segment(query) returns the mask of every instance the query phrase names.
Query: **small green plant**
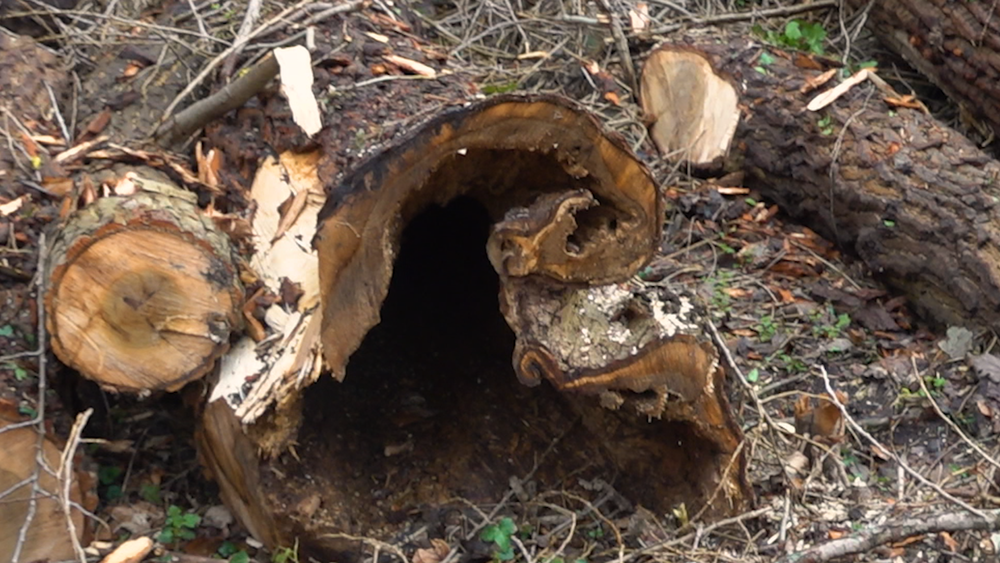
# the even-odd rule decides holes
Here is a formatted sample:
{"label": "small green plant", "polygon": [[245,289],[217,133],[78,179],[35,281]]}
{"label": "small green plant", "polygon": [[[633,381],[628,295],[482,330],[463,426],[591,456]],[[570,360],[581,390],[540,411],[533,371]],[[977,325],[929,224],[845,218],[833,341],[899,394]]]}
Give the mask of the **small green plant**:
{"label": "small green plant", "polygon": [[231,563],[249,563],[249,554],[244,550],[238,549],[234,543],[230,541],[225,541],[218,547],[217,554],[221,557],[226,559]]}
{"label": "small green plant", "polygon": [[747,381],[751,383],[755,383],[759,380],[760,374],[758,368],[752,368],[745,376]]}
{"label": "small green plant", "polygon": [[886,218],[883,222],[884,226],[888,228],[892,228],[896,225],[895,221],[887,219]]}
{"label": "small green plant", "polygon": [[514,557],[513,544],[510,539],[517,531],[517,527],[512,519],[508,517],[500,518],[498,524],[492,524],[483,529],[480,536],[483,541],[494,543],[494,559],[497,561],[511,561]]}
{"label": "small green plant", "polygon": [[141,486],[139,493],[140,497],[150,503],[158,505],[162,503],[162,500],[159,486],[155,484],[147,483]]}
{"label": "small green plant", "polygon": [[186,513],[179,507],[175,505],[171,505],[167,510],[167,515],[164,527],[158,537],[158,541],[164,544],[171,544],[180,540],[190,540],[196,538],[195,530],[201,521],[201,517],[197,514],[190,512]]}
{"label": "small green plant", "polygon": [[12,325],[8,324],[6,325],[0,326],[0,337],[12,337],[14,334],[14,329]]}
{"label": "small green plant", "polygon": [[299,563],[298,552],[298,541],[297,539],[292,547],[281,547],[275,550],[271,558],[271,563]]}
{"label": "small green plant", "polygon": [[787,22],[783,30],[779,32],[764,29],[759,24],[752,27],[752,31],[767,42],[775,45],[809,52],[821,56],[824,52],[824,44],[826,37],[826,31],[821,24],[796,19]]}
{"label": "small green plant", "polygon": [[482,93],[486,95],[502,94],[511,92],[517,89],[518,85],[517,81],[510,81],[510,82],[499,84],[489,84],[481,86]]}
{"label": "small green plant", "polygon": [[834,129],[832,123],[832,119],[830,116],[826,116],[817,121],[817,125],[820,129],[821,134],[825,136],[833,135]]}
{"label": "small green plant", "polygon": [[[849,326],[851,322],[850,317],[846,312],[836,316],[836,320],[834,324],[824,324],[813,327],[813,332],[816,337],[824,337],[830,339],[838,338],[841,334],[843,330]],[[830,310],[831,316],[834,314],[831,306]]]}
{"label": "small green plant", "polygon": [[728,290],[733,278],[733,271],[725,270],[720,270],[714,275],[709,277],[707,281],[712,289],[712,304],[714,308],[724,313],[729,311],[731,306],[731,299]]}
{"label": "small green plant", "polygon": [[777,355],[777,359],[783,364],[784,369],[791,373],[804,373],[809,368],[802,360],[792,357],[785,353],[782,352]]}
{"label": "small green plant", "polygon": [[930,386],[934,390],[939,391],[943,389],[947,382],[945,378],[938,376],[934,377],[928,376],[924,379]]}
{"label": "small green plant", "polygon": [[38,417],[38,412],[35,408],[25,404],[21,404],[18,408],[18,412],[22,415],[26,416],[32,419]]}
{"label": "small green plant", "polygon": [[10,370],[14,373],[14,376],[17,381],[22,381],[26,380],[29,376],[28,371],[19,365],[12,362],[4,363],[4,368]]}
{"label": "small green plant", "polygon": [[777,327],[773,316],[769,315],[762,316],[757,325],[755,325],[754,329],[758,334],[759,340],[764,343],[769,342],[773,339],[777,332]]}

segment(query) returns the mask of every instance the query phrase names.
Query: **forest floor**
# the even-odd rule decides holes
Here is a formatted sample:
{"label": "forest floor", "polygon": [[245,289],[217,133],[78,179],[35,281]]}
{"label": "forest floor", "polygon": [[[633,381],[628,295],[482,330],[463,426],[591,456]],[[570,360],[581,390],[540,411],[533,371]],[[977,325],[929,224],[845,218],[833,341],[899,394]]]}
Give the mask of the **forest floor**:
{"label": "forest floor", "polygon": [[[801,49],[850,65],[876,65],[885,79],[919,96],[939,119],[961,129],[958,113],[932,86],[867,36],[860,18],[841,12],[834,1],[804,3],[742,0],[560,1],[481,0],[398,3],[374,0],[349,13],[322,16],[324,6],[307,1],[272,30],[257,34],[220,67],[233,76],[271,47],[301,42],[312,25],[321,46],[315,53],[318,89],[371,100],[367,111],[338,116],[336,134],[345,148],[337,168],[346,170],[370,148],[460,100],[433,98],[439,81],[464,81],[471,96],[523,91],[561,94],[578,101],[624,137],[654,173],[671,205],[659,256],[639,275],[644,282],[682,284],[701,296],[729,354],[723,359],[731,382],[731,399],[745,433],[755,508],[720,525],[691,521],[681,506],[672,514],[652,514],[621,499],[612,481],[597,488],[589,501],[540,491],[534,499],[513,495],[477,507],[446,536],[415,536],[397,543],[359,542],[359,551],[387,560],[400,554],[416,563],[439,563],[460,545],[466,558],[550,562],[615,560],[770,561],[820,544],[895,529],[892,540],[872,541],[861,558],[867,561],[980,561],[991,557],[1000,544],[987,532],[898,533],[898,527],[998,507],[996,437],[1000,426],[1000,364],[991,359],[997,336],[951,327],[930,327],[910,312],[905,299],[880,285],[874,273],[753,192],[717,179],[696,179],[659,156],[647,135],[626,58],[639,62],[660,41],[681,28],[709,34],[717,24],[765,40],[779,49]],[[113,179],[121,162],[194,169],[192,146],[172,161],[138,151],[162,114],[189,84],[195,87],[182,106],[212,90],[214,81],[194,78],[239,35],[247,5],[233,0],[194,3],[169,0],[161,4],[81,5],[74,12],[47,7],[18,20],[9,9],[0,25],[42,36],[47,45],[0,49],[0,70],[50,79],[51,93],[23,81],[21,90],[0,88],[0,298],[0,404],[67,434],[77,412],[94,407],[84,447],[100,479],[96,555],[129,536],[147,535],[161,542],[157,556],[194,562],[209,557],[284,563],[299,558],[294,545],[268,554],[233,520],[198,462],[193,440],[194,421],[183,393],[143,399],[106,394],[56,362],[41,362],[46,338],[35,284],[43,230],[65,212],[67,198],[87,198]],[[232,158],[226,165],[236,182],[247,182],[266,147],[248,140],[208,136]],[[378,57],[390,44],[401,56],[428,64],[436,75],[422,76]],[[286,6],[264,1],[256,28]],[[54,155],[89,142],[78,158],[57,160]],[[824,398],[840,390],[847,419]],[[58,102],[59,116],[36,111],[50,97]],[[608,16],[627,37],[624,53]],[[557,507],[541,508],[534,501],[543,496]],[[48,393],[42,410],[38,390]]]}

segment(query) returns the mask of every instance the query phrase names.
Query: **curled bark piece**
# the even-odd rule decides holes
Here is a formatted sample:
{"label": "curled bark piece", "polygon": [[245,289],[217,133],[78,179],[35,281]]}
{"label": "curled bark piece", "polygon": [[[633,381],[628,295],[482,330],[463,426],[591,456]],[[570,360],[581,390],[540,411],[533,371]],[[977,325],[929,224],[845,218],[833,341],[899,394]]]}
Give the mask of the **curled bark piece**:
{"label": "curled bark piece", "polygon": [[176,189],[163,191],[163,184],[156,184],[161,191],[141,191],[132,196],[102,198],[71,216],[51,240],[51,260],[47,271],[46,320],[54,352],[65,363],[106,388],[119,391],[174,390],[206,374],[228,348],[230,331],[240,326],[239,308],[242,296],[227,237],[216,230],[210,219],[202,215],[192,200],[194,195]]}
{"label": "curled bark piece", "polygon": [[538,197],[551,192],[589,191],[594,202],[584,209],[576,199],[550,210],[559,213],[558,227],[520,243],[528,263],[516,267],[564,282],[596,284],[623,279],[648,260],[656,249],[663,209],[649,174],[617,137],[605,135],[593,117],[561,98],[541,96],[520,97],[502,96],[443,113],[402,141],[365,162],[331,191],[321,213],[315,245],[319,253],[323,316],[322,338],[325,358],[337,377],[343,377],[345,363],[369,329],[377,323],[379,306],[385,298],[402,227],[430,204],[443,204],[464,193],[482,201],[498,222],[511,207],[550,206],[552,201]]}

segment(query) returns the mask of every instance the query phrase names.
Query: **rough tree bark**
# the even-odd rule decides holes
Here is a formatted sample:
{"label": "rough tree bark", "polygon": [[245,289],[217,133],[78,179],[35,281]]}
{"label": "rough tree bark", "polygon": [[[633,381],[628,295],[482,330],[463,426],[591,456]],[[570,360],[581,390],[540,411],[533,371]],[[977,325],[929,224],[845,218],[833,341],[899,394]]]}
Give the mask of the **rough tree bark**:
{"label": "rough tree bark", "polygon": [[228,348],[230,331],[240,326],[241,287],[233,262],[228,239],[196,207],[193,195],[150,179],[134,178],[141,191],[130,196],[101,198],[74,213],[54,230],[47,267],[46,320],[54,353],[65,363],[106,388],[121,391],[174,390],[206,374]]}
{"label": "rough tree bark", "polygon": [[[423,506],[441,506],[453,498],[495,499],[507,489],[510,476],[532,471],[540,486],[553,485],[580,468],[621,476],[619,487],[633,501],[661,512],[682,503],[693,513],[704,507],[710,517],[741,510],[749,501],[739,428],[730,412],[716,350],[702,331],[703,312],[688,295],[629,279],[653,255],[660,239],[664,203],[649,173],[617,137],[604,133],[594,117],[558,97],[500,97],[445,112],[362,163],[331,189],[319,217],[315,241],[320,309],[310,289],[290,308],[303,337],[283,353],[296,356],[277,370],[255,364],[252,375],[228,359],[203,415],[198,440],[203,459],[219,481],[224,500],[256,536],[270,546],[299,541],[305,551],[329,556],[358,548],[341,534],[371,534],[386,538],[403,531],[391,515]],[[315,164],[299,168],[284,155],[268,164],[299,172],[273,174],[297,193],[314,186]],[[316,382],[315,355],[320,349],[335,378]],[[259,360],[271,337],[246,349]],[[547,461],[537,453],[556,443],[560,449]],[[373,492],[372,481],[393,483]]]}
{"label": "rough tree bark", "polygon": [[[801,69],[795,61],[804,55],[790,55],[746,37],[724,41],[696,38],[664,46],[659,53],[699,51],[720,72],[732,77],[739,86],[745,119],[738,126],[730,167],[747,171],[747,183],[800,221],[860,256],[870,268],[890,285],[904,292],[916,308],[940,323],[997,327],[1000,321],[1000,195],[997,183],[1000,165],[963,136],[919,111],[890,106],[882,99],[892,93],[877,79],[858,84],[824,109],[809,112],[805,107],[818,90],[803,94],[802,89],[814,89],[822,71]],[[759,56],[769,51],[775,60],[764,66]]]}
{"label": "rough tree bark", "polygon": [[990,2],[952,2],[941,0],[884,0],[876,2],[865,0],[849,0],[848,4],[857,9],[868,10],[868,25],[884,44],[896,52],[927,77],[970,115],[984,122],[996,133],[1000,130],[1000,15],[995,4]]}

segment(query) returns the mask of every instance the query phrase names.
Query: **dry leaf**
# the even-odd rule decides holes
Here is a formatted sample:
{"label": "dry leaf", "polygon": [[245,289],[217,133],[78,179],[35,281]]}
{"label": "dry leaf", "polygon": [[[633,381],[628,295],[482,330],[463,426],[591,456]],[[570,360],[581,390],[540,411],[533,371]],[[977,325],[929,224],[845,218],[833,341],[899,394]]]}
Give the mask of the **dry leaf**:
{"label": "dry leaf", "polygon": [[74,180],[69,177],[43,177],[42,182],[42,186],[48,191],[54,195],[59,197],[63,197],[72,191],[75,185]]}
{"label": "dry leaf", "polygon": [[124,542],[104,558],[101,563],[137,563],[143,560],[152,550],[154,543],[152,539],[147,537],[138,537]]}
{"label": "dry leaf", "polygon": [[363,33],[370,38],[381,43],[387,44],[389,42],[389,38],[385,35],[373,32],[367,31]]}
{"label": "dry leaf", "polygon": [[278,63],[280,70],[281,89],[287,98],[292,112],[293,119],[310,138],[322,128],[322,123],[318,105],[312,90],[314,78],[311,59],[308,49],[300,44],[292,47],[274,49],[274,55]]}
{"label": "dry leaf", "polygon": [[870,72],[867,68],[861,70],[831,89],[817,96],[811,100],[807,106],[807,110],[812,111],[818,111],[826,107],[835,101],[854,87],[867,79]]}
{"label": "dry leaf", "polygon": [[941,537],[948,549],[953,552],[957,552],[959,546],[956,540],[946,531],[939,532]]}
{"label": "dry leaf", "polygon": [[808,70],[822,70],[823,65],[812,56],[804,53],[798,53],[795,55],[794,64],[796,67]]}
{"label": "dry leaf", "polygon": [[616,92],[610,91],[604,93],[604,99],[612,103],[617,106],[621,105],[619,96]]}
{"label": "dry leaf", "polygon": [[810,92],[824,85],[836,75],[837,69],[831,69],[823,73],[815,76],[813,76],[808,78],[800,89],[800,93],[805,94]]}
{"label": "dry leaf", "polygon": [[845,536],[846,534],[845,532],[838,530],[832,529],[828,531],[828,537],[833,540],[839,539]]}
{"label": "dry leaf", "polygon": [[125,68],[122,74],[123,78],[130,78],[136,75],[143,67],[135,62],[130,62]]}
{"label": "dry leaf", "polygon": [[894,107],[900,107],[912,109],[922,109],[923,105],[914,95],[910,94],[898,96],[887,96],[883,98],[886,103]]}
{"label": "dry leaf", "polygon": [[102,132],[107,127],[111,120],[112,114],[110,109],[106,108],[93,117],[86,127],[86,132],[96,135]]}
{"label": "dry leaf", "polygon": [[385,55],[383,58],[389,62],[396,65],[402,69],[412,73],[430,78],[436,77],[437,73],[434,69],[422,63],[403,57],[396,55]]}
{"label": "dry leaf", "polygon": [[4,204],[0,205],[0,216],[7,217],[19,210],[29,198],[29,194],[24,194]]}

